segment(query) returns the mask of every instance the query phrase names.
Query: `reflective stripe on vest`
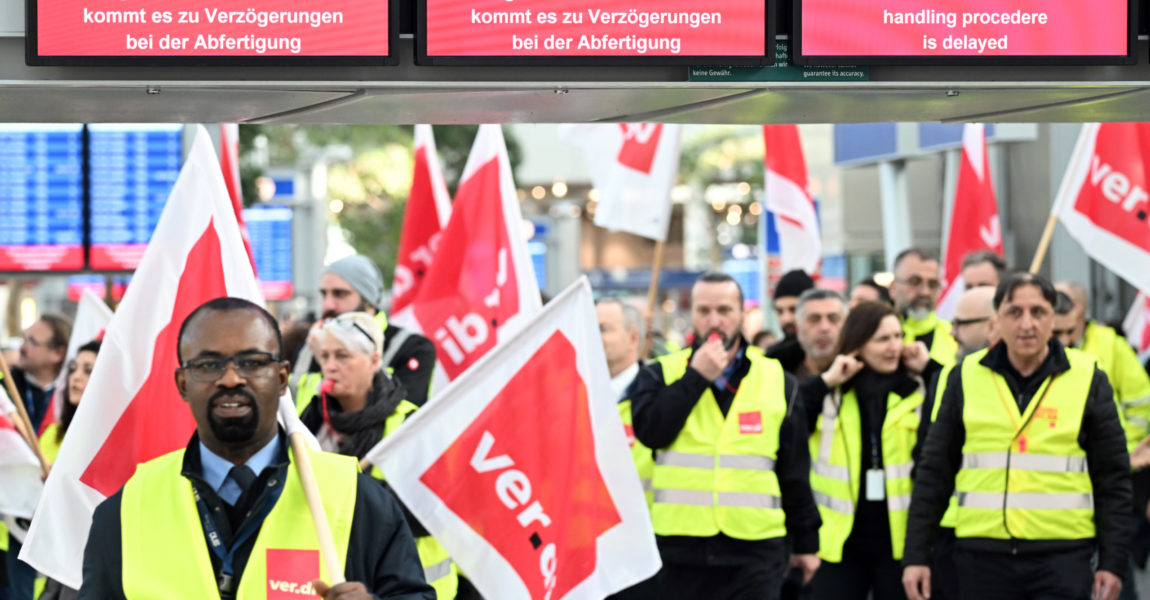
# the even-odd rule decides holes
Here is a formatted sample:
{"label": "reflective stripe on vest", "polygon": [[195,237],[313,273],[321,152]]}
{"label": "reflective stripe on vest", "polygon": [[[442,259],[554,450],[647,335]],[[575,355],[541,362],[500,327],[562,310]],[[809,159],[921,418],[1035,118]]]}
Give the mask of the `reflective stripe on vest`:
{"label": "reflective stripe on vest", "polygon": [[1065,350],[1071,369],[1043,380],[1022,414],[1006,381],[997,373],[979,363],[986,351],[969,356],[961,365],[964,438],[962,463],[954,481],[958,504],[956,534],[960,538],[1051,540],[1090,539],[1094,537],[1093,490],[1088,471],[1085,450],[1077,443],[1095,369],[1095,358],[1074,349]]}
{"label": "reflective stripe on vest", "polygon": [[[204,599],[219,598],[217,583],[190,481],[181,475],[184,450],[178,450],[139,466],[135,474],[123,487],[120,512],[122,545],[122,582],[125,598]],[[330,576],[319,560],[318,543],[295,464],[289,466],[282,494],[262,524],[239,582],[236,596],[238,600],[264,599],[271,583],[302,586],[307,585],[315,574],[330,582]],[[353,458],[322,452],[308,451],[334,540],[340,570],[345,563],[355,503],[358,469]],[[301,581],[290,579],[293,569],[301,573]],[[285,564],[268,563],[281,559]]]}
{"label": "reflective stripe on vest", "polygon": [[[708,537],[721,533],[737,539],[759,540],[786,536],[778,478],[774,470],[778,451],[779,433],[786,411],[784,374],[777,361],[765,358],[761,353],[748,351],[745,355],[751,367],[741,382],[726,417],[721,411],[709,387],[698,399],[679,434],[669,447],[657,451],[654,458],[652,520],[656,534]],[[659,357],[665,384],[669,385],[685,374],[692,353],[689,349]]]}
{"label": "reflective stripe on vest", "polygon": [[1098,359],[1098,367],[1108,376],[1126,435],[1128,450],[1132,452],[1150,432],[1150,379],[1137,356],[1126,340],[1112,328],[1090,321],[1084,330],[1082,350]]}
{"label": "reflective stripe on vest", "polygon": [[[853,528],[856,504],[860,497],[864,461],[870,458],[860,456],[862,444],[860,407],[855,391],[849,389],[845,395],[836,389],[824,398],[819,428],[811,435],[810,450],[812,457],[812,491],[822,519],[819,556],[829,562],[841,562],[843,547]],[[905,398],[892,392],[887,397],[887,412],[882,425],[881,439],[884,480],[893,558],[900,561],[904,549],[906,527],[912,487],[910,476],[914,466],[912,454],[921,420],[922,392],[921,388]]]}
{"label": "reflective stripe on vest", "polygon": [[652,480],[655,463],[650,449],[637,440],[634,434],[630,400],[625,399],[616,404],[624,427],[624,432],[630,446],[630,453],[643,490],[647,506],[649,511],[653,501],[653,484]]}

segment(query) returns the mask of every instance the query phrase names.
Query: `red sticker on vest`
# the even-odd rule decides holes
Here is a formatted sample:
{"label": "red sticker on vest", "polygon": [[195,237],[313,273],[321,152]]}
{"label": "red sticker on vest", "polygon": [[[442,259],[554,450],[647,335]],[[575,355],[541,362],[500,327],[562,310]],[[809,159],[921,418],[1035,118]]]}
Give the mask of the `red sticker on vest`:
{"label": "red sticker on vest", "polygon": [[407,364],[408,369],[412,371],[418,370],[420,363],[418,359],[414,357],[411,357]]}
{"label": "red sticker on vest", "polygon": [[629,447],[633,447],[636,443],[636,439],[634,433],[633,426],[630,424],[624,424],[624,432],[628,442]]}
{"label": "red sticker on vest", "polygon": [[740,434],[757,434],[762,433],[763,429],[762,424],[761,412],[755,411],[753,412],[742,412],[738,413],[739,425]]}
{"label": "red sticker on vest", "polygon": [[300,550],[268,549],[266,553],[267,573],[267,600],[296,600],[309,597],[314,598],[316,595],[311,582],[319,578],[320,570],[318,550]]}

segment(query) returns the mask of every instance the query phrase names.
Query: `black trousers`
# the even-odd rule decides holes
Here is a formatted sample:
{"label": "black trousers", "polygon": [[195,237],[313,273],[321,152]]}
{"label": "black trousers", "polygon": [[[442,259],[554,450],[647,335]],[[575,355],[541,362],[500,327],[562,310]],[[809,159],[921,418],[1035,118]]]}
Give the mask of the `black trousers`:
{"label": "black trousers", "polygon": [[780,555],[765,563],[752,563],[735,566],[700,566],[665,563],[658,576],[660,600],[777,600],[785,570],[784,557]]}
{"label": "black trousers", "polygon": [[978,552],[961,549],[956,550],[955,558],[958,574],[962,582],[960,592],[962,600],[1090,600],[1094,576],[1091,562],[1094,549],[1088,547],[1077,550],[1054,553],[1013,555],[1002,553]]}
{"label": "black trousers", "polygon": [[959,600],[960,596],[959,585],[959,579],[954,558],[956,547],[956,538],[954,528],[940,528],[935,540],[931,565],[931,580],[932,600]]}
{"label": "black trousers", "polygon": [[866,540],[858,541],[852,536],[844,545],[842,561],[838,563],[823,562],[816,574],[813,583],[815,600],[893,600],[905,600],[906,596],[901,581],[902,568],[899,562],[893,559],[889,541],[882,543],[868,544]]}

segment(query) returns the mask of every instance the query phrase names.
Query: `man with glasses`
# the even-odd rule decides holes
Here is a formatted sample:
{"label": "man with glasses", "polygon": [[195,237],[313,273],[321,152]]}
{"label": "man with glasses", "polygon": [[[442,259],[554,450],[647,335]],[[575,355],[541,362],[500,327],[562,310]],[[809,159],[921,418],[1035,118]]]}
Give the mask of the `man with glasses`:
{"label": "man with glasses", "polygon": [[[46,313],[25,330],[19,352],[19,363],[10,370],[20,399],[12,399],[24,404],[34,431],[40,431],[48,412],[55,386],[56,379],[62,369],[71,332],[72,322],[62,315]],[[21,542],[0,526],[0,534],[9,539],[4,559],[8,580],[8,600],[33,600],[36,571],[29,565],[17,559],[22,546]],[[5,589],[0,585],[0,593]]]}
{"label": "man with glasses", "polygon": [[262,308],[241,298],[217,298],[199,307],[183,321],[176,351],[181,365],[175,372],[175,384],[198,426],[187,447],[142,464],[122,489],[96,507],[84,559],[81,599],[156,598],[263,598],[272,590],[343,600],[382,598],[434,600],[434,591],[424,582],[413,539],[395,500],[359,470],[355,459],[317,451],[308,453],[336,546],[336,555],[348,582],[330,587],[321,580],[318,542],[285,431],[277,423],[278,400],[288,385],[287,363],[281,360],[282,342],[275,319]]}
{"label": "man with glasses", "polygon": [[951,332],[958,344],[957,360],[989,346],[995,341],[993,300],[995,287],[980,286],[969,289],[960,297],[955,309]]}
{"label": "man with glasses", "polygon": [[898,253],[893,266],[894,278],[890,291],[903,325],[906,344],[921,340],[928,347],[931,359],[942,365],[954,364],[958,349],[957,344],[951,334],[950,324],[938,319],[934,311],[936,298],[940,288],[940,268],[938,260],[920,248],[911,248]]}

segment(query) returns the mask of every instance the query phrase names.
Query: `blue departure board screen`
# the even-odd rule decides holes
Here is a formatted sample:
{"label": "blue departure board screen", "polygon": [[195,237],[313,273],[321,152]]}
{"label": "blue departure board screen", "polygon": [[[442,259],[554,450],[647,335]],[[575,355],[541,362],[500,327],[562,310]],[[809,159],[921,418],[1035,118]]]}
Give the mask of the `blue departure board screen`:
{"label": "blue departure board screen", "polygon": [[259,281],[263,293],[266,300],[278,300],[289,299],[293,296],[292,271],[292,208],[283,206],[270,206],[260,205],[243,210],[243,217],[249,233]]}
{"label": "blue departure board screen", "polygon": [[83,126],[79,124],[55,125],[33,124],[0,124],[0,271],[46,271],[79,270],[84,267],[83,236]]}
{"label": "blue departure board screen", "polygon": [[179,173],[182,162],[182,124],[145,125],[141,124],[91,124],[89,128],[90,201],[91,205],[89,267],[95,270],[133,270],[137,267]]}

